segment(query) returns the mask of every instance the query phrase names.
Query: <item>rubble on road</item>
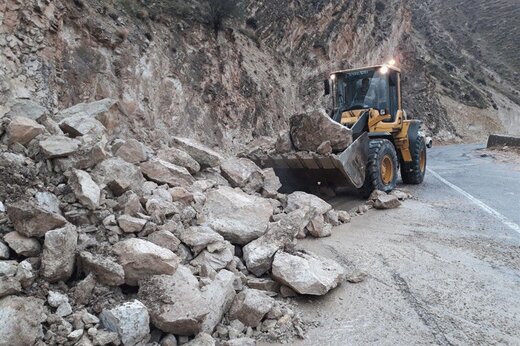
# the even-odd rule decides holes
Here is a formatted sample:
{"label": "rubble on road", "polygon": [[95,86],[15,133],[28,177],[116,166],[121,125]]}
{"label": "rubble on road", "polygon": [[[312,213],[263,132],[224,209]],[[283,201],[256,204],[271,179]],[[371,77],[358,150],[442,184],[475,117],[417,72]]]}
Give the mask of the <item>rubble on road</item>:
{"label": "rubble on road", "polygon": [[[330,236],[337,226],[351,221],[349,212],[336,210],[320,197],[299,191],[287,195],[279,192],[280,182],[273,169],[261,169],[248,158],[223,155],[191,139],[177,138],[157,146],[131,138],[118,138],[104,127],[104,115],[114,104],[114,100],[106,99],[77,105],[52,115],[40,110],[24,115],[14,113],[5,120],[0,165],[26,177],[9,180],[9,187],[0,189],[0,300],[0,339],[12,344],[137,345],[153,344],[170,345],[251,345],[257,340],[288,340],[304,335],[303,323],[281,298],[303,294],[324,295],[344,280],[344,270],[337,262],[293,249],[300,238]],[[302,131],[314,121],[324,134],[334,127],[316,115],[306,119],[294,117],[293,122],[301,121],[291,133],[299,148],[311,147],[325,154],[336,152],[350,141],[334,137],[325,142],[319,133],[305,137]],[[378,194],[371,204],[403,200],[410,197],[406,192],[395,191],[390,194]],[[294,150],[288,133],[276,143],[280,150]],[[359,279],[350,275],[350,282]]]}

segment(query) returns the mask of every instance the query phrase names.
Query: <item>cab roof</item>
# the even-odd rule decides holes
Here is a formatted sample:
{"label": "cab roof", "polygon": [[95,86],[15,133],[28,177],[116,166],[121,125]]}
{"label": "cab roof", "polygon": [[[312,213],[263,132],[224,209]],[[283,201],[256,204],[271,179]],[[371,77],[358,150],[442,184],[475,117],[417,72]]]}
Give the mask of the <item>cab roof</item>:
{"label": "cab roof", "polygon": [[401,73],[401,70],[398,68],[392,65],[388,65],[380,64],[382,65],[378,65],[368,66],[359,68],[340,70],[334,71],[330,73],[330,75],[338,73],[357,72],[357,71],[372,70],[377,69],[382,67],[385,66],[391,70]]}

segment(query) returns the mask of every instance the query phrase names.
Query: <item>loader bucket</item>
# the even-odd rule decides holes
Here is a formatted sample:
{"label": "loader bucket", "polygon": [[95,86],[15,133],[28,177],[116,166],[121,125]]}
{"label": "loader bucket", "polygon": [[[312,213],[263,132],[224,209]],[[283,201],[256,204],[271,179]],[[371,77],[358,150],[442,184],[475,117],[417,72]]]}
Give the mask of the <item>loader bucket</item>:
{"label": "loader bucket", "polygon": [[363,185],[365,177],[366,165],[368,158],[368,145],[369,141],[368,134],[364,133],[353,142],[349,147],[339,154],[324,155],[320,155],[316,153],[300,152],[270,155],[261,162],[262,167],[272,167],[279,178],[284,192],[299,190],[311,190],[319,186],[359,188]]}

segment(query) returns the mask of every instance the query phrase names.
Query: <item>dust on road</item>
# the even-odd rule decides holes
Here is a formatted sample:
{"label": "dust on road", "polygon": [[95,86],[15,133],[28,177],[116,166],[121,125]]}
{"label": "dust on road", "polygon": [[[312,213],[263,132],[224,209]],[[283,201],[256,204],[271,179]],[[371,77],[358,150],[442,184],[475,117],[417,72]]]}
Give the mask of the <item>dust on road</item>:
{"label": "dust on road", "polygon": [[351,223],[336,228],[331,237],[318,241],[307,239],[299,242],[303,248],[336,260],[352,271],[362,271],[368,275],[365,281],[355,284],[346,282],[327,296],[318,298],[300,297],[295,301],[304,320],[317,322],[319,326],[308,331],[306,339],[294,343],[300,345],[348,345],[371,344],[385,345],[408,344],[420,345],[425,344],[452,345],[519,344],[520,338],[520,237],[502,222],[429,174],[422,185],[410,189],[416,198],[407,201],[398,209],[386,211],[372,210],[362,216],[354,217]]}

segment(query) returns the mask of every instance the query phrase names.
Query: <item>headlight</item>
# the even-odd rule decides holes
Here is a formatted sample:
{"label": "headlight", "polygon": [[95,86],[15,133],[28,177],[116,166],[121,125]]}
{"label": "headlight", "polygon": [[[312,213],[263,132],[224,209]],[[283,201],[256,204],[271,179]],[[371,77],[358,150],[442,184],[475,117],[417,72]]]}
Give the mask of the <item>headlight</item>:
{"label": "headlight", "polygon": [[336,75],[335,74],[331,74],[333,75],[330,75],[330,79],[333,81],[336,79]]}

